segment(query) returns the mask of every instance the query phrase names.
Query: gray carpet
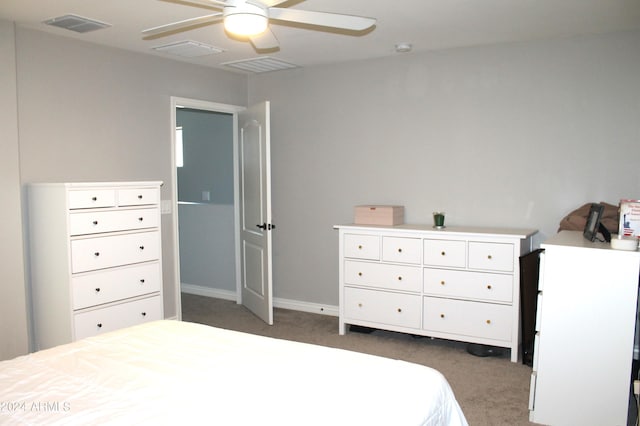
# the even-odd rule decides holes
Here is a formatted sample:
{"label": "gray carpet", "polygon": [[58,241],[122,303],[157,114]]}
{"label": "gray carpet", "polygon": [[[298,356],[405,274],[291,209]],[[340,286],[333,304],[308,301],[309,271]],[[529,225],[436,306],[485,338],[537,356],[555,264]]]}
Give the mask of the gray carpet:
{"label": "gray carpet", "polygon": [[267,336],[357,351],[421,364],[437,369],[447,378],[470,425],[474,426],[495,425],[533,425],[528,420],[528,403],[531,368],[520,363],[511,363],[508,350],[499,356],[483,357],[473,356],[467,352],[467,344],[421,337],[414,337],[404,334],[377,330],[370,334],[349,332],[344,336],[338,335],[338,318],[329,316],[282,309],[274,309],[274,326],[267,325],[242,306],[234,302],[182,293],[182,310],[183,320]]}

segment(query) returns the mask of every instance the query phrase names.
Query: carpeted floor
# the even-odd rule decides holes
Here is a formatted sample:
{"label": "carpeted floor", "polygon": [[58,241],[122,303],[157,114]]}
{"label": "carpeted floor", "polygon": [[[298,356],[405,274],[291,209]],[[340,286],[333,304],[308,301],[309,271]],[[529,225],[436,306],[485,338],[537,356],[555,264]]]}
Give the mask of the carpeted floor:
{"label": "carpeted floor", "polygon": [[329,316],[282,309],[274,309],[274,326],[267,325],[242,306],[235,302],[182,293],[182,320],[273,337],[363,352],[422,364],[439,370],[448,380],[471,426],[498,425],[533,425],[528,420],[528,403],[531,368],[520,363],[510,363],[508,350],[499,356],[479,357],[467,353],[467,344],[377,330],[370,334],[350,332],[343,336],[338,335],[338,318]]}

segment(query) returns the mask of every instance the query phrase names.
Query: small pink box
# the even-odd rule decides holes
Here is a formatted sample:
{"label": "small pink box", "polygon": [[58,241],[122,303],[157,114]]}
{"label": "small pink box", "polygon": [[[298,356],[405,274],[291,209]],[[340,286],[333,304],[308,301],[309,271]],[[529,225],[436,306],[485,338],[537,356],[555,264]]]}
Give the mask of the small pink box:
{"label": "small pink box", "polygon": [[380,205],[363,205],[359,206],[355,206],[355,217],[354,222],[355,224],[378,225],[398,225],[404,223],[404,206]]}

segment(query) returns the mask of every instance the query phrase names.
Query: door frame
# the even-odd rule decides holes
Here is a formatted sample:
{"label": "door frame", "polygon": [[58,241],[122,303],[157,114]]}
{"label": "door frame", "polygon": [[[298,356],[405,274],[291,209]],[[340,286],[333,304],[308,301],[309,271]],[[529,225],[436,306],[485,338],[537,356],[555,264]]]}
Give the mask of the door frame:
{"label": "door frame", "polygon": [[240,226],[238,218],[239,206],[239,192],[238,141],[238,113],[247,109],[245,107],[189,98],[170,96],[171,158],[171,195],[173,212],[171,225],[174,238],[174,275],[176,298],[176,315],[178,320],[182,320],[180,265],[180,256],[178,220],[178,200],[175,133],[176,127],[176,108],[181,107],[231,114],[233,118],[233,142],[234,198],[234,231],[236,270],[236,303],[241,304],[241,288],[240,241]]}

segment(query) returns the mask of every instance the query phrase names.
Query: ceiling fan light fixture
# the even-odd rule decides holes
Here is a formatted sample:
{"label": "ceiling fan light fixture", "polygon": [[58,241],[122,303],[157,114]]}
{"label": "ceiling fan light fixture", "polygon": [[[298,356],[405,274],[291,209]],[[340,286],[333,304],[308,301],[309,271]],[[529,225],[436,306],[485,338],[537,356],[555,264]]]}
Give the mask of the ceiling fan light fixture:
{"label": "ceiling fan light fixture", "polygon": [[250,41],[257,53],[264,53],[269,50],[277,50],[279,46],[277,38],[269,29],[269,21],[285,22],[303,26],[332,28],[340,32],[362,32],[372,29],[376,23],[376,19],[360,16],[326,12],[290,9],[284,4],[289,2],[285,0],[162,0],[196,6],[200,5],[209,6],[214,9],[222,9],[222,12],[216,12],[211,14],[183,20],[141,31],[145,39],[152,39],[166,36],[179,32],[222,21],[228,37]]}
{"label": "ceiling fan light fixture", "polygon": [[261,14],[247,13],[236,13],[227,15],[224,19],[224,28],[230,33],[241,36],[254,36],[262,33],[267,29],[268,21],[267,17]]}

